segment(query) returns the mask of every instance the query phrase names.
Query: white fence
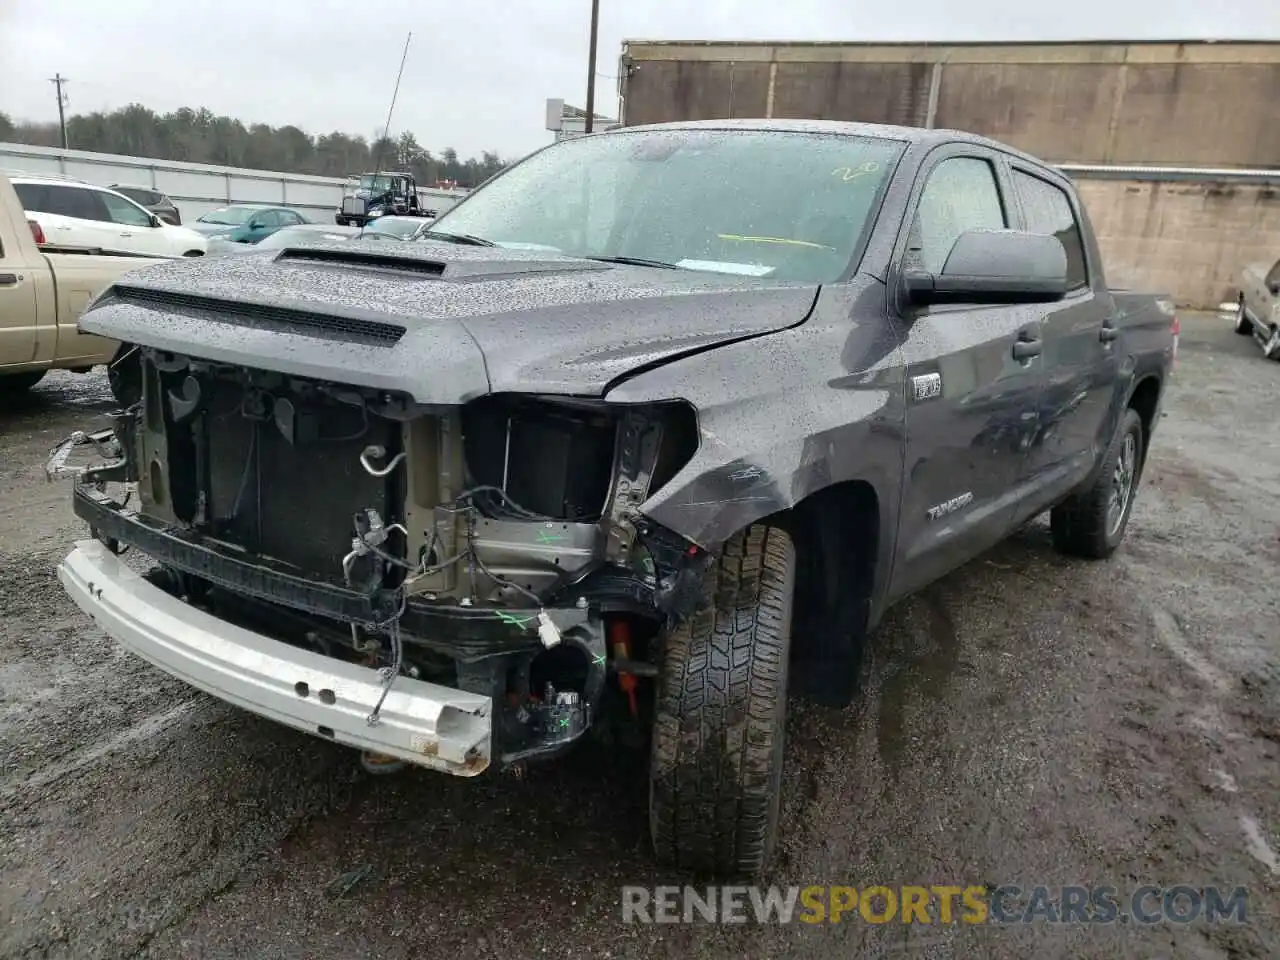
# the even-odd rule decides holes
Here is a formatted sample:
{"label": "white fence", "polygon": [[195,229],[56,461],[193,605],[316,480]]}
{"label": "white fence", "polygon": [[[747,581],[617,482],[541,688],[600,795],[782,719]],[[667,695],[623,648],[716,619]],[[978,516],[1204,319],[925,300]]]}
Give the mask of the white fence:
{"label": "white fence", "polygon": [[[306,218],[318,222],[331,222],[342,197],[344,179],[153,159],[0,142],[0,173],[59,174],[102,186],[114,184],[150,186],[166,194],[179,208],[185,223],[227,203],[264,203],[294,208]],[[442,213],[465,196],[467,191],[420,188],[419,193],[428,208]]]}

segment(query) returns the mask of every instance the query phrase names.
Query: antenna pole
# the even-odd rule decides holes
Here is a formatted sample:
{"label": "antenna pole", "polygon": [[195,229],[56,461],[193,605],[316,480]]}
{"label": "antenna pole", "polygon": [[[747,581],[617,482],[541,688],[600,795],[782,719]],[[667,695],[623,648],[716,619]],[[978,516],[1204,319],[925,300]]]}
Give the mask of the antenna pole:
{"label": "antenna pole", "polygon": [[66,100],[63,90],[63,84],[69,82],[66,78],[62,78],[60,73],[56,73],[54,78],[50,78],[49,82],[53,83],[56,88],[58,106],[59,124],[61,133],[62,149],[68,149],[68,138],[64,107]]}
{"label": "antenna pole", "polygon": [[[390,125],[400,85],[412,35],[411,30],[407,35],[392,97],[388,112],[383,134],[378,142],[374,157],[374,171],[373,182],[376,186],[381,164],[381,156],[384,145],[389,137]],[[367,221],[362,218],[360,235],[362,238]]]}
{"label": "antenna pole", "polygon": [[587,89],[585,131],[588,135],[593,132],[597,50],[599,10],[599,0],[592,0],[591,9],[589,56],[589,71]]}
{"label": "antenna pole", "polygon": [[377,154],[374,159],[375,175],[380,172],[380,156],[382,148],[389,136],[389,129],[400,85],[412,35],[411,30],[407,36],[387,117],[382,137],[379,142]]}

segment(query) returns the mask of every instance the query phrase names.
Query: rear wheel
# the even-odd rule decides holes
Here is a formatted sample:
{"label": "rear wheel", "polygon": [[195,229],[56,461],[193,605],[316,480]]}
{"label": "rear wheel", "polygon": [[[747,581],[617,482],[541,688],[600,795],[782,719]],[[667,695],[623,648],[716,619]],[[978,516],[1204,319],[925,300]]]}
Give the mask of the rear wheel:
{"label": "rear wheel", "polygon": [[717,562],[705,575],[701,608],[666,637],[655,710],[650,776],[650,828],[657,858],[665,864],[721,876],[759,874],[769,861],[777,836],[787,705],[787,681],[793,597],[796,577],[796,552],[790,535],[780,528],[758,523],[729,541]]}
{"label": "rear wheel", "polygon": [[1246,315],[1244,300],[1242,296],[1239,300],[1235,319],[1234,332],[1240,335],[1251,335],[1253,331],[1253,327],[1251,322]]}
{"label": "rear wheel", "polygon": [[1055,547],[1065,554],[1100,559],[1110,556],[1123,540],[1140,480],[1144,458],[1144,432],[1141,417],[1130,407],[1124,413],[1118,431],[1106,453],[1096,479],[1090,487],[1074,495],[1051,510],[1051,532]]}
{"label": "rear wheel", "polygon": [[203,251],[197,250],[190,250],[185,252],[183,256],[188,258],[193,257],[200,257],[204,255]]}
{"label": "rear wheel", "polygon": [[10,393],[14,394],[24,392],[39,383],[45,376],[48,371],[42,370],[11,374],[0,374],[0,393]]}

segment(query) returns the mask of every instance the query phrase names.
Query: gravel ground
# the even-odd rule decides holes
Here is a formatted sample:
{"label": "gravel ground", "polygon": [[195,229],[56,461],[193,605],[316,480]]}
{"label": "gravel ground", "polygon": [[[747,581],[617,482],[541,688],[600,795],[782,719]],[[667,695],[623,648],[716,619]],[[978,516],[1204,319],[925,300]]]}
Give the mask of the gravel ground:
{"label": "gravel ground", "polygon": [[110,402],[101,376],[51,375],[21,407],[0,417],[0,826],[0,957],[149,958],[558,957],[1139,957],[1235,958],[1280,956],[1280,667],[1274,580],[1280,558],[1280,369],[1215,317],[1185,317],[1180,358],[1125,546],[1107,563],[1072,562],[1053,554],[1043,520],[895,609],[873,639],[860,701],[843,712],[796,704],[790,722],[783,833],[774,884],[1112,884],[1125,894],[1143,883],[1249,886],[1248,923],[1108,927],[872,924],[735,926],[622,924],[620,885],[690,881],[658,873],[647,851],[644,770],[586,750],[520,779],[461,781],[425,772],[371,779],[343,748],[272,725],[195,692],[118,649],[65,599],[52,569],[83,530],[71,514],[66,485],[43,482],[44,452],[73,428],[98,425]]}

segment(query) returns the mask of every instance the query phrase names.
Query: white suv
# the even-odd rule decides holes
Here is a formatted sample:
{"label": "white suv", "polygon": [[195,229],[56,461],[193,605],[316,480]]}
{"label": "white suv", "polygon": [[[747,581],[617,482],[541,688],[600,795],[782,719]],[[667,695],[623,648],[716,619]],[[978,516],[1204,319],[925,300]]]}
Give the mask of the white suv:
{"label": "white suv", "polygon": [[207,252],[207,240],[191,229],[167,224],[142,206],[117,192],[72,179],[30,175],[12,177],[11,181],[29,219],[39,225],[47,246],[102,250],[107,253],[120,253],[156,257],[202,256]]}

